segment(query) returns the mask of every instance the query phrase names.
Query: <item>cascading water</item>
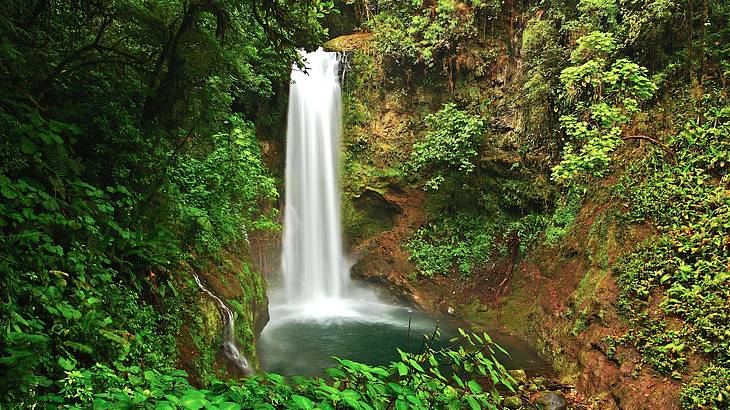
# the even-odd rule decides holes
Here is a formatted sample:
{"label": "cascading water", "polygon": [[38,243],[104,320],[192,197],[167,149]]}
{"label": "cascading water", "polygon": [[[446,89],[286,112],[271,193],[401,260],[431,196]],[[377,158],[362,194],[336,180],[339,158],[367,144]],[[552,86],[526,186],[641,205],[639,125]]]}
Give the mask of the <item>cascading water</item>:
{"label": "cascading water", "polygon": [[338,187],[338,156],[341,127],[341,94],[338,73],[338,55],[320,50],[303,55],[307,68],[306,72],[294,67],[292,71],[288,110],[286,172],[286,200],[283,247],[283,270],[286,304],[292,305],[314,304],[325,301],[338,301],[346,297],[349,285],[349,276],[342,250],[342,239],[340,219],[340,199]]}
{"label": "cascading water", "polygon": [[[321,375],[326,367],[334,365],[333,355],[370,364],[385,364],[399,358],[397,349],[412,350],[411,335],[431,334],[439,319],[424,312],[380,302],[371,290],[350,283],[348,266],[343,255],[340,218],[338,183],[341,102],[338,54],[319,51],[302,55],[307,67],[306,73],[293,66],[289,102],[286,167],[286,198],[282,263],[284,290],[272,293],[271,318],[260,336],[257,347],[262,368],[267,371],[290,375]],[[454,326],[442,319],[441,328],[446,339],[455,334]]]}
{"label": "cascading water", "polygon": [[203,285],[198,275],[193,273],[196,282],[199,288],[211,298],[216,301],[220,308],[224,323],[225,328],[222,340],[222,351],[225,356],[243,375],[248,375],[252,373],[250,366],[246,358],[241,354],[236,345],[234,337],[234,317],[232,312],[222,300]]}

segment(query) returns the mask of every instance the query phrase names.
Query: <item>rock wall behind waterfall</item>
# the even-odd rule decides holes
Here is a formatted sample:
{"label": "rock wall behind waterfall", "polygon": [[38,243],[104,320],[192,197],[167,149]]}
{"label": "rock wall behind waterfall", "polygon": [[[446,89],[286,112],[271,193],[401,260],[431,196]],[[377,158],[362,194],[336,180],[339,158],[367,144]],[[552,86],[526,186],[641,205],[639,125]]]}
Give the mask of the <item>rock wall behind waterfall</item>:
{"label": "rock wall behind waterfall", "polygon": [[[525,255],[518,234],[506,229],[496,238],[498,250],[466,277],[454,273],[419,279],[406,245],[417,229],[445,215],[435,215],[422,179],[403,171],[402,163],[408,163],[414,142],[424,139],[424,116],[437,111],[445,101],[454,101],[463,107],[485,106],[490,126],[479,154],[480,172],[473,179],[493,192],[483,217],[488,221],[493,212],[505,215],[508,222],[530,213],[548,214],[556,208],[556,187],[549,181],[549,164],[540,159],[540,153],[519,150],[530,135],[522,89],[524,81],[520,52],[509,52],[506,38],[494,38],[491,44],[465,51],[461,57],[464,64],[453,77],[420,68],[389,71],[379,64],[378,54],[369,46],[367,33],[333,39],[328,44],[331,49],[348,51],[350,66],[344,86],[343,181],[343,224],[349,251],[357,261],[352,275],[384,286],[415,304],[457,316],[487,327],[498,327],[525,338],[551,360],[566,382],[576,384],[602,408],[676,408],[679,383],[658,377],[647,368],[633,374],[637,354],[625,350],[625,365],[620,365],[606,355],[605,335],[621,335],[624,328],[617,310],[617,287],[609,269],[615,260],[648,234],[649,227],[620,228],[615,213],[610,212],[609,184],[594,188],[577,212],[576,221],[561,239],[549,245],[541,242]],[[510,42],[520,44],[518,32]]]}

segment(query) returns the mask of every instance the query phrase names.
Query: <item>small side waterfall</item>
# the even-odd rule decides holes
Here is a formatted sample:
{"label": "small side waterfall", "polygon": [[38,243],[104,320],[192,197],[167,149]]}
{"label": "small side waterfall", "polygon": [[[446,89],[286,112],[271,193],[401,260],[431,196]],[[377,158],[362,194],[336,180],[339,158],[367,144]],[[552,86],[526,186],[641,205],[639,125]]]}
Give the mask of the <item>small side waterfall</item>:
{"label": "small side waterfall", "polygon": [[200,290],[216,301],[220,309],[223,319],[225,328],[222,340],[222,352],[231,363],[244,375],[248,375],[252,373],[250,366],[246,358],[240,352],[235,344],[234,333],[234,318],[233,313],[222,300],[203,285],[198,275],[193,272],[194,278]]}
{"label": "small side waterfall", "polygon": [[327,300],[339,300],[346,297],[349,284],[349,275],[343,254],[340,215],[340,202],[338,174],[339,167],[338,158],[341,128],[341,94],[338,72],[338,55],[320,50],[303,55],[307,68],[306,73],[294,65],[291,76],[293,82],[290,87],[287,130],[286,179],[286,199],[282,265],[287,305],[310,304]]}

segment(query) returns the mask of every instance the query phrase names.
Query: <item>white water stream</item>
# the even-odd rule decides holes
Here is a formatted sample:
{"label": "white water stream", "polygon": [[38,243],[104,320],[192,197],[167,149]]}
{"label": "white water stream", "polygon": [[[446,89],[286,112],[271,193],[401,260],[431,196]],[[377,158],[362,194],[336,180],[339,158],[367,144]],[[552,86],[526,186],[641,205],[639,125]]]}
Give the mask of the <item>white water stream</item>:
{"label": "white water stream", "polygon": [[244,375],[248,375],[252,373],[250,366],[246,358],[239,351],[234,338],[234,317],[233,313],[221,299],[205,287],[196,273],[193,273],[195,281],[200,289],[217,303],[220,309],[223,318],[225,329],[223,333],[222,344],[222,352],[231,363]]}

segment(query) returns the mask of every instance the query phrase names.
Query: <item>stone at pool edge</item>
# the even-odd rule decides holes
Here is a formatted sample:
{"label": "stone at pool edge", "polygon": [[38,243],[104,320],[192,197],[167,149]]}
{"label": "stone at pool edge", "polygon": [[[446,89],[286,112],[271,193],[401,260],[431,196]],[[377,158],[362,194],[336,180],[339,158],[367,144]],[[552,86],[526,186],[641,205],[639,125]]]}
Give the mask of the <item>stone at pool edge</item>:
{"label": "stone at pool edge", "polygon": [[525,385],[527,381],[527,377],[526,372],[522,369],[516,369],[512,370],[509,370],[508,373],[515,381],[518,385]]}
{"label": "stone at pool edge", "polygon": [[539,394],[533,403],[537,405],[540,410],[567,410],[568,404],[565,398],[561,392],[548,391]]}
{"label": "stone at pool edge", "polygon": [[502,404],[505,407],[509,409],[520,409],[522,406],[522,399],[518,396],[510,396],[505,398]]}

